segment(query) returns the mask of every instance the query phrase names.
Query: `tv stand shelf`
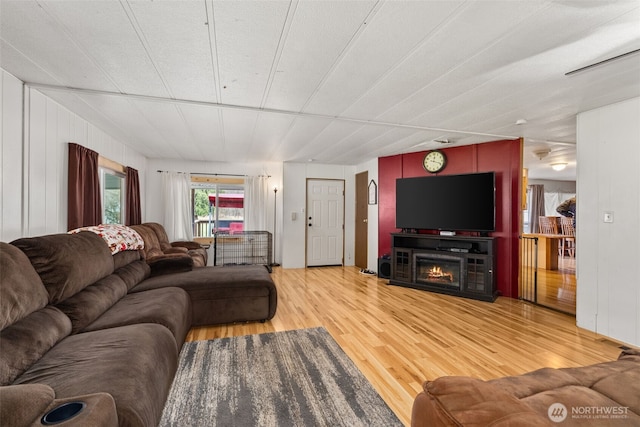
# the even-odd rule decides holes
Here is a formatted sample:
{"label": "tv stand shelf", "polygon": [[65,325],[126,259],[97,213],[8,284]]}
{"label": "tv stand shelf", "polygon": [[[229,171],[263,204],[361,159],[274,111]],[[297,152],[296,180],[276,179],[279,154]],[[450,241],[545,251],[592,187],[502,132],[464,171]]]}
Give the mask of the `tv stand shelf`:
{"label": "tv stand shelf", "polygon": [[486,301],[494,301],[497,296],[494,276],[495,266],[495,240],[491,237],[461,236],[447,236],[430,234],[392,233],[392,255],[390,284],[437,292]]}

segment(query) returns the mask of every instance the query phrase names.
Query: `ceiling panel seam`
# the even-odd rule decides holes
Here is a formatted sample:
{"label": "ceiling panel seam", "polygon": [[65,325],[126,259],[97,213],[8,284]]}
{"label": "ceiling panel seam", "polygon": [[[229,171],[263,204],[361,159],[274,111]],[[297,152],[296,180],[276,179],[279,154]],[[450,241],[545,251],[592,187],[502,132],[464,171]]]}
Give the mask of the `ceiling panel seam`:
{"label": "ceiling panel seam", "polygon": [[[463,61],[450,67],[447,71],[420,88],[410,95],[390,106],[384,111],[376,116],[376,119],[386,114],[401,104],[416,96],[416,94],[426,89],[461,67],[488,50],[504,39],[508,35],[513,33],[520,28],[520,23],[531,16],[527,16],[527,18],[522,18],[516,23],[511,23],[511,28],[507,31],[503,32],[501,36],[494,39],[493,42],[483,47],[483,48],[467,58]],[[440,107],[440,104],[415,116],[408,121],[410,122],[415,120],[420,116]],[[543,8],[542,6],[539,10],[550,7],[548,3]],[[449,99],[445,104],[452,101]]]}
{"label": "ceiling panel seam", "polygon": [[137,18],[128,1],[124,2],[120,0],[120,4],[132,27],[138,38],[148,58],[161,81],[169,97],[174,98],[173,93],[163,74],[157,64],[151,51],[150,45],[137,19]]}
{"label": "ceiling panel seam", "polygon": [[300,110],[304,111],[326,83],[328,79],[335,71],[338,65],[342,63],[346,56],[351,50],[356,42],[364,32],[367,27],[367,23],[372,21],[383,5],[383,1],[379,0],[374,5],[340,52],[335,60],[324,75]]}
{"label": "ceiling panel seam", "polygon": [[[523,18],[516,23],[511,23],[511,29],[505,32],[499,37],[493,40],[493,42],[471,56],[464,61],[455,65],[435,79],[426,84],[410,95],[390,106],[384,111],[376,116],[376,120],[403,103],[406,102],[417,94],[440,80],[455,70],[461,67],[472,59],[478,56],[492,47],[519,28],[519,24],[531,16],[530,14],[525,18]],[[436,31],[432,31],[427,38],[423,39],[419,46],[421,46],[425,43],[435,34],[445,29],[445,23],[452,21],[454,17],[459,16],[468,6],[468,4],[463,7],[458,8],[438,27]],[[408,120],[409,123],[412,123],[420,117],[447,103],[451,102],[461,96],[471,91],[466,91],[447,101],[443,104],[439,104],[428,110],[421,112]],[[411,53],[402,58],[393,69],[396,69],[416,52],[418,47],[416,47]],[[462,134],[473,134],[473,131],[461,131],[451,130],[451,133]],[[539,8],[536,13],[550,6],[548,2],[544,6]],[[392,131],[392,128],[382,133],[383,135]],[[475,86],[477,88],[487,83],[483,82],[480,86]],[[481,132],[476,133],[480,136]],[[376,84],[382,81],[380,79]]]}
{"label": "ceiling panel seam", "polygon": [[459,16],[465,8],[465,5],[460,5],[452,12],[439,24],[422,39],[401,58],[375,81],[368,89],[364,92],[350,105],[341,112],[341,113],[348,110],[360,101],[391,76],[391,74],[399,68],[414,55],[435,35],[441,31],[446,24],[453,21],[455,17]]}
{"label": "ceiling panel seam", "polygon": [[72,33],[57,17],[49,8],[47,2],[41,1],[35,1],[38,5],[62,31],[72,44],[91,62],[118,91],[123,92],[120,87],[104,68],[100,65],[99,61],[90,54],[90,49],[88,49],[81,43],[75,39]]}
{"label": "ceiling panel seam", "polygon": [[[453,12],[422,39],[399,60],[395,65],[391,67],[384,73],[365,91],[358,97],[346,108],[341,111],[340,114],[348,110],[363,99],[369,93],[383,82],[396,70],[411,57],[426,43],[446,25],[446,23],[451,22],[455,17],[460,15],[465,8],[465,5],[459,5]],[[372,9],[371,13],[373,13],[371,18],[373,18],[377,12],[381,7],[381,3],[379,1]],[[306,106],[311,102],[313,96],[319,91],[317,87],[311,98],[307,101],[303,107],[303,111]],[[363,128],[364,128],[364,125],[355,130],[352,134]],[[331,67],[331,71],[335,70],[336,63]],[[329,122],[320,133],[330,126]],[[364,22],[369,22],[372,20],[367,17]],[[326,74],[325,77],[321,83],[327,80]],[[344,140],[346,138],[342,138],[339,142]],[[361,25],[360,29],[364,30]]]}
{"label": "ceiling panel seam", "polygon": [[217,45],[215,26],[215,15],[213,3],[213,0],[204,0],[205,10],[205,24],[208,28],[208,39],[210,50],[210,54],[213,76],[215,93],[217,102],[222,102],[222,98],[220,85],[219,64]]}
{"label": "ceiling panel seam", "polygon": [[[64,86],[64,82],[61,81],[58,77],[42,67],[23,52],[6,40],[0,36],[1,41],[11,48],[36,68],[40,70],[43,73],[51,77],[51,79],[58,82],[60,86]],[[0,45],[0,52],[2,51],[2,47]]]}
{"label": "ceiling panel seam", "polygon": [[[324,75],[305,103],[302,106],[300,111],[303,113],[310,103],[317,94],[322,86],[325,84],[329,77],[335,70],[337,66],[342,62],[347,52],[349,52],[354,43],[360,36],[364,30],[366,23],[371,21],[373,18],[382,7],[383,1],[379,0],[373,6],[367,15],[341,51],[336,59],[328,70]],[[296,124],[297,119],[292,120],[287,129],[282,136],[278,145],[274,148],[273,153],[276,153],[284,143],[290,133]],[[261,104],[263,107],[266,101],[269,92],[265,92],[265,95]],[[330,120],[320,133],[334,122]],[[273,78],[274,77],[270,76],[269,87],[270,88]],[[278,55],[278,60],[279,60],[282,52],[280,51]]]}
{"label": "ceiling panel seam", "polygon": [[267,82],[264,89],[262,98],[259,107],[264,108],[277,72],[278,67],[288,38],[289,33],[298,5],[298,0],[292,0],[289,4],[285,21],[283,24],[275,54],[273,58]]}
{"label": "ceiling panel seam", "polygon": [[334,121],[340,121],[380,126],[444,132],[449,132],[472,135],[483,136],[511,138],[515,136],[501,135],[462,130],[455,130],[446,128],[432,127],[406,123],[383,121],[372,119],[365,119],[343,116],[336,116],[317,113],[301,112],[237,105],[216,103],[205,101],[190,100],[175,98],[166,98],[155,96],[140,95],[117,92],[87,89],[36,83],[34,82],[25,82],[33,87],[59,91],[80,92],[90,94],[103,95],[128,98],[132,101],[136,99],[140,100],[165,103],[165,102],[207,106],[218,109],[219,111],[228,110],[239,110],[280,115],[311,118]]}
{"label": "ceiling panel seam", "polygon": [[[210,57],[214,82],[213,83],[216,98],[216,102],[222,102],[222,96],[220,84],[220,76],[215,21],[215,13],[213,4],[213,0],[204,0],[205,12],[205,25],[207,25],[208,33],[208,39],[210,50]],[[219,108],[217,112],[222,150],[224,153],[224,157],[226,160],[226,136],[224,120],[224,112]]]}

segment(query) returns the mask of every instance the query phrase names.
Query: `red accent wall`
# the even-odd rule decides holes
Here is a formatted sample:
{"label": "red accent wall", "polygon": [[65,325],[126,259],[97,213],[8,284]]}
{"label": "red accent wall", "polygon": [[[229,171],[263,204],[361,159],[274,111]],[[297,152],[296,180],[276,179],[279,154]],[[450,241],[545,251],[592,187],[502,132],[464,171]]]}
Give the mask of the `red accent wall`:
{"label": "red accent wall", "polygon": [[[496,172],[496,231],[489,234],[496,239],[496,283],[500,295],[514,298],[518,298],[519,239],[521,216],[520,204],[521,196],[522,162],[522,139],[496,141],[473,145],[442,149],[447,155],[447,167],[438,175],[446,175],[481,172]],[[378,255],[391,254],[391,241],[390,234],[401,231],[395,227],[395,182],[397,178],[413,177],[431,175],[422,167],[422,161],[426,151],[379,158],[378,163],[379,196]]]}

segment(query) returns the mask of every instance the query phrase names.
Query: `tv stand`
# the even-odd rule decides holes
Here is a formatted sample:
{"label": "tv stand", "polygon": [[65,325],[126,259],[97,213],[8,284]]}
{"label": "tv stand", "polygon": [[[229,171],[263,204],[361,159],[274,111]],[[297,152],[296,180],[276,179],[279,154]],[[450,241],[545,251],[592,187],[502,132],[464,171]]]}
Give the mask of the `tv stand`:
{"label": "tv stand", "polygon": [[454,236],[410,233],[392,233],[391,277],[388,284],[414,288],[480,300],[493,302],[497,296],[494,274],[495,268],[495,240],[490,236]]}

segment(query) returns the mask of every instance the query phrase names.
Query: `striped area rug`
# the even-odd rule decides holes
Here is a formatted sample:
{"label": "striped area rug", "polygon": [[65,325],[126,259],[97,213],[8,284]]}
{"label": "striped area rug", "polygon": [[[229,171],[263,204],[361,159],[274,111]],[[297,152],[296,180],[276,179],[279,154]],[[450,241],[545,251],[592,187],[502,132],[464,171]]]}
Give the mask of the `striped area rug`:
{"label": "striped area rug", "polygon": [[185,343],[181,352],[178,370],[165,406],[160,426],[335,426],[401,426],[402,424],[354,364],[323,327]]}

